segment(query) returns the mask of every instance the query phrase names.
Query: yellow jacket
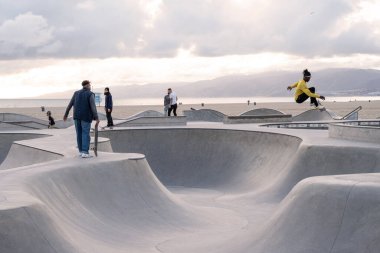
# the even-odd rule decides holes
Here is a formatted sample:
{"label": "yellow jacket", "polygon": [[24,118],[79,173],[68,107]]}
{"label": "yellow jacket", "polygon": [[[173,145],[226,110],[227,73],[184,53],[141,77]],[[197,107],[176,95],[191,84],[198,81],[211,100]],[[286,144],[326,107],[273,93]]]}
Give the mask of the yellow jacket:
{"label": "yellow jacket", "polygon": [[320,95],[316,93],[312,93],[307,86],[306,82],[303,79],[291,85],[290,87],[295,88],[296,88],[295,95],[295,100],[297,100],[298,96],[304,93],[310,97],[320,98]]}

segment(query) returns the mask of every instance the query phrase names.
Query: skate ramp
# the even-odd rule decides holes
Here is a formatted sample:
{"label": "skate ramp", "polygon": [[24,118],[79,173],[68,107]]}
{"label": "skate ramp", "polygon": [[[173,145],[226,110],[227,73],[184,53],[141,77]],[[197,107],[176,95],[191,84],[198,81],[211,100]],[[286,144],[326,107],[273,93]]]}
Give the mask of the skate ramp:
{"label": "skate ramp", "polygon": [[114,152],[141,152],[145,154],[157,176],[166,185],[175,186],[217,188],[245,188],[256,187],[266,183],[262,180],[267,176],[274,176],[285,167],[289,158],[293,157],[301,141],[299,138],[290,136],[240,131],[196,129],[171,129],[139,130],[118,130],[102,132],[102,136],[110,139]]}
{"label": "skate ramp", "polygon": [[335,113],[328,109],[323,110],[315,109],[311,109],[293,117],[293,121],[330,121],[336,119],[341,119]]}
{"label": "skate ramp", "polygon": [[231,220],[231,214],[221,209],[218,214],[229,214],[229,220],[220,221],[213,217],[216,208],[194,208],[171,193],[160,183],[152,172],[143,155],[135,154],[104,154],[103,159],[64,159],[60,161],[54,161],[44,165],[25,167],[21,170],[13,170],[2,173],[0,188],[0,217],[2,225],[0,229],[1,247],[1,253],[27,252],[32,253],[71,252],[105,252],[109,253],[124,252],[157,252],[155,245],[176,237],[190,235],[198,231],[207,231],[208,227],[229,229],[240,226],[240,219]]}
{"label": "skate ramp", "polygon": [[13,168],[45,162],[55,160],[61,159],[63,156],[60,154],[45,150],[23,145],[20,143],[13,143],[8,153],[6,158],[0,165],[0,170],[5,170]]}
{"label": "skate ramp", "polygon": [[247,111],[239,115],[242,116],[260,116],[277,115],[285,115],[285,113],[274,109],[266,108],[257,108],[259,109],[255,109]]}
{"label": "skate ramp", "polygon": [[161,117],[166,116],[162,113],[154,110],[145,110],[147,111],[143,111],[135,114],[127,118],[128,119],[134,119],[142,117]]}
{"label": "skate ramp", "polygon": [[[0,122],[9,125],[6,127],[11,128],[9,127],[14,126],[13,130],[35,129],[43,129],[47,128],[48,124],[48,122],[43,120],[28,116],[19,114],[11,113],[0,113]],[[3,128],[0,130],[4,130],[4,126],[0,128]]]}
{"label": "skate ramp", "polygon": [[254,228],[243,238],[239,237],[224,249],[224,252],[247,252],[259,253],[263,252],[282,253],[327,252],[343,252],[347,253],[362,252],[378,252],[380,246],[377,239],[380,232],[378,210],[380,206],[379,189],[380,174],[363,174],[359,175],[329,176],[309,178],[300,182],[281,203],[275,212],[262,228]]}
{"label": "skate ramp", "polygon": [[21,133],[9,132],[0,132],[0,164],[3,162],[7,155],[12,145],[15,141],[26,140],[46,137],[48,136],[44,134],[34,133],[25,133],[19,132]]}
{"label": "skate ramp", "polygon": [[301,139],[294,136],[263,132],[216,129],[128,129],[102,132],[102,136],[110,139],[114,152],[136,152],[145,154],[158,178],[167,186],[178,186],[204,188],[221,189],[225,191],[254,194],[256,190],[261,194],[266,192],[277,199],[281,199],[299,182],[305,178],[324,175],[363,173],[380,172],[380,151],[377,146],[360,148],[356,146],[344,145],[321,146],[302,143]]}
{"label": "skate ramp", "polygon": [[210,109],[201,109],[197,110],[184,110],[183,113],[187,118],[188,121],[197,121],[216,122],[223,122],[223,120],[226,115],[218,111]]}

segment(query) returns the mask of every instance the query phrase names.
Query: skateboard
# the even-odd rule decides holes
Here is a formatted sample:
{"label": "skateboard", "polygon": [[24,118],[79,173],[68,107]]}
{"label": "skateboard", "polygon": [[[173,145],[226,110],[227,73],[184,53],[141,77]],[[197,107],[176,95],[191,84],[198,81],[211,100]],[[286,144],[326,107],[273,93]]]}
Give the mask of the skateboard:
{"label": "skateboard", "polygon": [[94,134],[94,145],[93,150],[96,157],[98,156],[97,152],[98,142],[98,125],[95,125]]}

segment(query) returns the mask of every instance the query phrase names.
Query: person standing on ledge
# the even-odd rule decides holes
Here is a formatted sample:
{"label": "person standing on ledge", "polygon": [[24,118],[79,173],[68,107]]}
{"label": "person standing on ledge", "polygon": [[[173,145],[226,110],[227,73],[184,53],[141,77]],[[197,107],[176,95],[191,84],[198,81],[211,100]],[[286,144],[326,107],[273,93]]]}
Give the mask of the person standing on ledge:
{"label": "person standing on ledge", "polygon": [[170,103],[170,96],[169,89],[167,95],[164,96],[164,115],[167,116],[169,115],[168,112],[171,106]]}
{"label": "person standing on ledge", "polygon": [[93,157],[89,154],[90,140],[90,131],[92,120],[96,120],[96,127],[99,123],[99,120],[96,108],[95,101],[95,96],[93,92],[91,92],[91,82],[85,79],[82,83],[82,89],[77,91],[73,94],[72,98],[67,107],[66,111],[62,120],[66,121],[69,113],[72,107],[74,106],[74,113],[73,117],[76,131],[77,141],[77,145],[81,158],[88,158]]}
{"label": "person standing on ledge", "polygon": [[324,109],[324,108],[319,102],[317,99],[318,98],[325,100],[325,97],[316,93],[315,92],[315,88],[313,87],[308,88],[307,84],[306,83],[310,81],[311,77],[311,74],[306,68],[303,72],[303,79],[287,87],[289,91],[293,89],[291,88],[296,88],[295,93],[295,101],[298,103],[302,103],[308,99],[309,97],[310,99],[310,105],[314,105],[316,109]]}
{"label": "person standing on ledge", "polygon": [[109,89],[107,86],[104,90],[105,100],[105,108],[107,120],[107,127],[111,127],[110,128],[114,126],[112,117],[111,113],[112,113],[113,106],[113,102],[111,92],[110,94]]}
{"label": "person standing on ledge", "polygon": [[177,116],[176,109],[177,111],[177,102],[178,98],[175,92],[174,93],[170,87],[168,90],[168,92],[170,100],[170,107],[168,111],[168,116],[171,116],[171,112],[173,111],[174,116]]}

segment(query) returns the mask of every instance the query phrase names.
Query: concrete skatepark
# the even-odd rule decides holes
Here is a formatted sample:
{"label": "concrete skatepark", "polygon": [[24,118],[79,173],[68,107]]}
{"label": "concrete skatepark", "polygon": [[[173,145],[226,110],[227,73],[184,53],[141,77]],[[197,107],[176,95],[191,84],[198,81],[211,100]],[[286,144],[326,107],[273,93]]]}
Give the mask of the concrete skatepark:
{"label": "concrete skatepark", "polygon": [[[272,128],[263,127],[259,124],[224,124],[220,122],[194,121],[186,125],[138,126],[127,126],[121,121],[120,127],[100,131],[99,156],[88,159],[80,159],[75,148],[75,128],[45,130],[1,130],[0,164],[0,252],[61,253],[104,252],[222,252],[246,253],[251,252],[291,253],[312,252],[380,252],[380,143],[376,141],[380,134],[379,120],[373,120],[370,126],[358,121],[337,122],[331,121],[329,130]],[[326,120],[325,114],[316,112],[317,120]]]}

